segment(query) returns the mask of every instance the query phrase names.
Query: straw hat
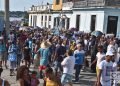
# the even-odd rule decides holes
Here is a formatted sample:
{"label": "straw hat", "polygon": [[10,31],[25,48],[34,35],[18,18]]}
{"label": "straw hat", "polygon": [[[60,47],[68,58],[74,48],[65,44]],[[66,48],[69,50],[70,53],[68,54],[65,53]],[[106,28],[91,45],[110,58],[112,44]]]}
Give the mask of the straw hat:
{"label": "straw hat", "polygon": [[43,41],[45,42],[42,42],[40,46],[42,47],[40,48],[49,48],[51,45],[51,43],[47,41]]}

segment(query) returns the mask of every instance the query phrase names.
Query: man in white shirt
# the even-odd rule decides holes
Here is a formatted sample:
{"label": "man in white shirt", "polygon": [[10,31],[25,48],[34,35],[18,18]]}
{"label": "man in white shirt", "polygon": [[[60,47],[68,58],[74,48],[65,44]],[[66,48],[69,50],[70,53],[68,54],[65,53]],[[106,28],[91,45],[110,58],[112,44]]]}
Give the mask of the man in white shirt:
{"label": "man in white shirt", "polygon": [[105,86],[112,86],[112,82],[110,76],[110,74],[113,70],[113,65],[112,58],[114,54],[110,51],[107,51],[106,55],[106,59],[101,62],[100,63],[98,67],[99,69],[99,73],[97,79],[97,86],[102,86],[100,85]]}
{"label": "man in white shirt", "polygon": [[72,77],[75,63],[75,57],[73,55],[71,50],[68,50],[67,53],[67,57],[63,60],[61,64],[63,67],[63,74],[61,80],[61,82],[63,86],[67,84],[70,84],[68,85],[72,86],[72,79],[73,75]]}
{"label": "man in white shirt", "polygon": [[105,60],[105,53],[103,51],[103,46],[102,45],[98,46],[98,53],[96,55],[96,59],[90,64],[92,65],[96,63],[97,61],[96,70],[97,76],[98,74],[98,70],[99,72],[98,68],[98,64],[99,65],[101,61]]}

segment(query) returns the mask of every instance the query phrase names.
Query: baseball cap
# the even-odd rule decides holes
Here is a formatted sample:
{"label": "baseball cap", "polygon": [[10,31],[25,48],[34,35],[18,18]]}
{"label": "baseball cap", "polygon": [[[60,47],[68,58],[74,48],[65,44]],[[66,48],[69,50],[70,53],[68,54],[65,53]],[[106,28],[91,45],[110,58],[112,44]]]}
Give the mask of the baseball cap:
{"label": "baseball cap", "polygon": [[112,51],[107,51],[106,56],[113,56],[114,55]]}

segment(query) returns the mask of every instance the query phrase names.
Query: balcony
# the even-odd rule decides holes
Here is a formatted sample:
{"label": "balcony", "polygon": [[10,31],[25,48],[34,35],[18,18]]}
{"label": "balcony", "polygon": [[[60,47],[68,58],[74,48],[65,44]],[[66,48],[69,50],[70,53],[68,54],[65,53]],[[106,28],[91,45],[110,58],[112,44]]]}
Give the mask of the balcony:
{"label": "balcony", "polygon": [[74,8],[85,7],[101,7],[105,6],[116,7],[120,7],[120,0],[78,0],[74,2],[74,7],[73,5]]}
{"label": "balcony", "polygon": [[67,3],[63,3],[62,10],[71,10],[73,7],[73,2],[65,2]]}
{"label": "balcony", "polygon": [[43,12],[46,11],[44,12],[49,11],[52,9],[52,5],[42,5],[40,6],[33,6],[27,11],[30,12]]}
{"label": "balcony", "polygon": [[82,1],[78,1],[74,2],[74,8],[85,7],[94,7],[101,6],[105,6],[105,4],[104,0],[80,0]]}

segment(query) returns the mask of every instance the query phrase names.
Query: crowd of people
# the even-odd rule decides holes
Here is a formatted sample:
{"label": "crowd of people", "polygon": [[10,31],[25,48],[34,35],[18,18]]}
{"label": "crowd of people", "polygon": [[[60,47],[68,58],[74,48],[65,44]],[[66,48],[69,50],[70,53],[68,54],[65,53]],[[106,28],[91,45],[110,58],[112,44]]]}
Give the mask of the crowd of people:
{"label": "crowd of people", "polygon": [[[39,29],[41,30],[21,31],[12,30],[8,36],[3,33],[1,33],[0,40],[0,66],[1,74],[3,70],[3,65],[7,70],[9,67],[10,71],[10,76],[16,76],[16,79],[19,83],[19,86],[38,86],[40,85],[39,78],[44,80],[44,86],[65,86],[67,83],[69,86],[73,86],[73,79],[75,79],[74,82],[79,82],[79,76],[81,71],[85,72],[86,67],[88,67],[92,70],[89,72],[96,73],[97,77],[97,81],[95,82],[95,86],[117,86],[117,84],[116,80],[112,80],[110,77],[112,71],[113,72],[119,71],[120,61],[120,41],[119,39],[114,37],[115,36],[105,36],[105,34],[96,37],[96,36],[89,34],[91,33],[87,33],[76,31],[61,31],[60,34],[56,35],[50,33],[50,31]],[[40,72],[34,71],[30,71],[31,65],[35,67],[32,69],[36,69]],[[87,57],[90,57],[91,59],[90,65]],[[0,79],[3,81],[0,84],[5,84],[4,80]],[[9,84],[6,80],[7,85],[4,86],[9,86]],[[17,71],[17,76],[15,73],[15,71]],[[36,76],[39,75],[39,77]],[[5,85],[0,85],[3,86]]]}

